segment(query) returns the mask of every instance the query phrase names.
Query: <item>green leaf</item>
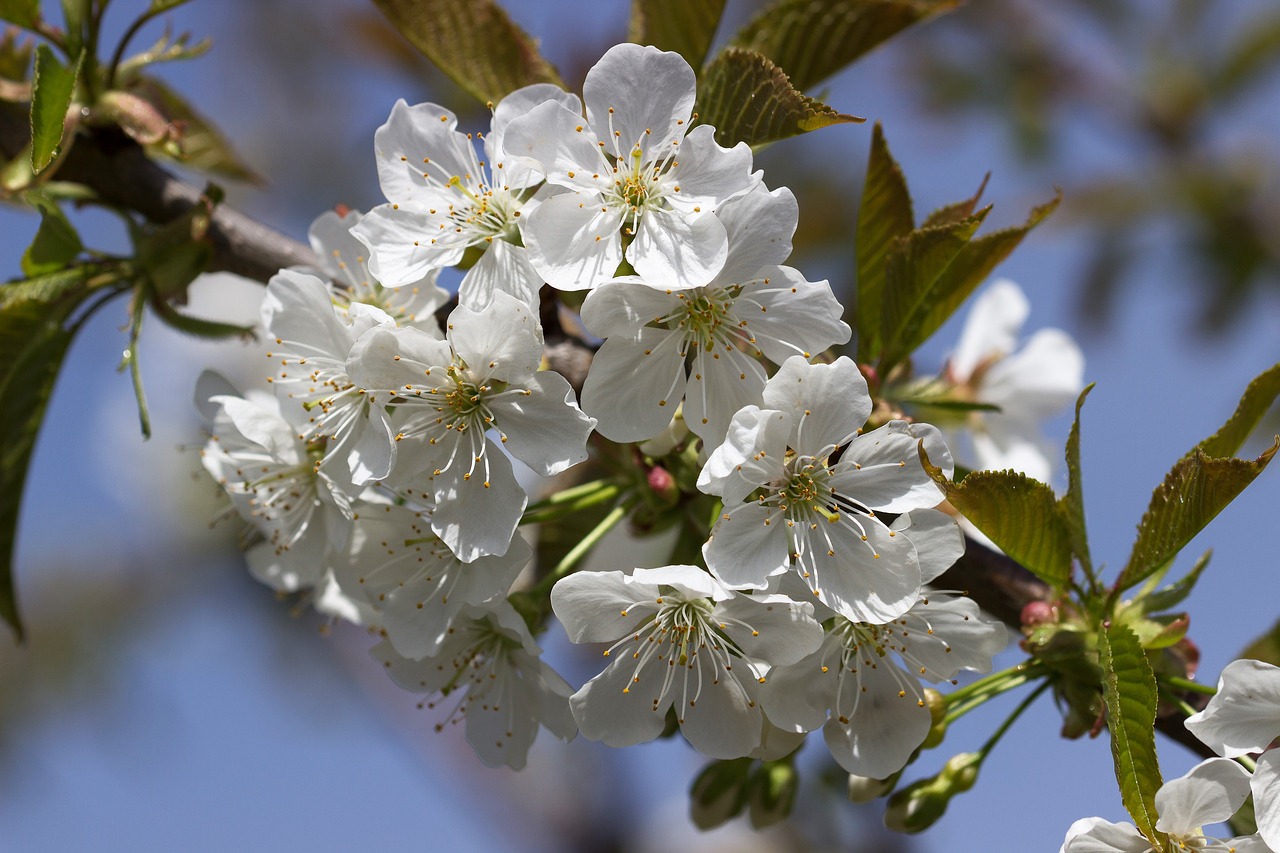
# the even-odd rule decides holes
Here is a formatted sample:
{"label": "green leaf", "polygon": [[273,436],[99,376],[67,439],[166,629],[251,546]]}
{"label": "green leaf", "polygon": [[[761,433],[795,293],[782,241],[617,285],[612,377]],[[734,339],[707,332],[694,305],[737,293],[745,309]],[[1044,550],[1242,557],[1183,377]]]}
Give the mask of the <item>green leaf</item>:
{"label": "green leaf", "polygon": [[462,88],[483,102],[497,102],[510,92],[527,85],[546,82],[565,87],[554,67],[539,53],[535,41],[522,31],[493,0],[374,0],[375,4],[412,45],[425,55]]}
{"label": "green leaf", "polygon": [[1091,383],[1082,390],[1076,403],[1074,420],[1066,444],[1065,452],[1068,477],[1068,489],[1058,503],[1059,510],[1064,520],[1069,534],[1073,552],[1078,559],[1086,575],[1091,582],[1096,582],[1089,552],[1084,510],[1082,479],[1079,456],[1080,450],[1080,415],[1083,404],[1095,385]]}
{"label": "green leaf", "polygon": [[874,126],[866,176],[860,203],[856,235],[857,275],[857,293],[853,321],[858,331],[858,361],[869,364],[879,352],[881,344],[881,316],[887,256],[895,242],[910,233],[914,227],[912,202],[902,170],[890,153],[881,125],[878,121]]}
{"label": "green leaf", "polygon": [[21,267],[24,274],[30,278],[66,268],[85,248],[76,231],[58,206],[38,193],[27,193],[25,199],[41,212],[41,223],[33,240],[22,256]]}
{"label": "green leaf", "polygon": [[931,464],[921,442],[920,451],[924,468],[945,492],[948,501],[1010,557],[1020,563],[1042,580],[1058,590],[1064,590],[1070,581],[1071,563],[1070,533],[1056,506],[1056,499],[1050,487],[1015,471],[973,471],[959,483],[948,480],[939,468]]}
{"label": "green leaf", "polygon": [[762,54],[787,71],[797,89],[805,90],[838,71],[906,27],[929,16],[956,7],[959,0],[781,0],[767,7],[734,36],[731,45]]}
{"label": "green leaf", "polygon": [[1244,443],[1258,423],[1280,395],[1280,362],[1255,378],[1249,385],[1242,396],[1236,410],[1223,426],[1213,435],[1199,443],[1196,448],[1211,457],[1225,457],[1234,455]]}
{"label": "green leaf", "polygon": [[148,16],[160,14],[189,2],[189,0],[152,0],[147,12]]}
{"label": "green leaf", "polygon": [[632,42],[678,52],[695,70],[700,67],[707,54],[725,7],[725,0],[633,0],[627,39]]}
{"label": "green leaf", "polygon": [[1116,773],[1122,800],[1137,827],[1156,849],[1164,850],[1167,837],[1156,830],[1155,795],[1162,783],[1155,746],[1154,729],[1158,694],[1154,674],[1136,635],[1126,625],[1115,625],[1098,632],[1099,663],[1103,672],[1103,693]]}
{"label": "green leaf", "polygon": [[1160,486],[1155,489],[1148,509],[1138,527],[1138,535],[1128,561],[1116,583],[1116,590],[1121,591],[1138,584],[1175,557],[1182,548],[1261,473],[1280,447],[1280,437],[1272,446],[1254,460],[1231,458],[1209,458],[1198,447],[1192,455],[1179,460]]}
{"label": "green leaf", "polygon": [[924,221],[920,227],[924,228],[946,225],[971,216],[974,212],[989,181],[991,175],[989,171],[984,177],[977,191],[970,198],[941,207],[930,214]]}
{"label": "green leaf", "polygon": [[60,154],[66,116],[70,106],[80,66],[80,60],[72,67],[62,65],[47,45],[42,44],[37,47],[33,83],[31,107],[32,153],[32,169],[38,175]]}
{"label": "green leaf", "polygon": [[15,596],[13,568],[17,524],[25,478],[47,402],[73,334],[62,327],[65,319],[87,292],[87,276],[77,271],[68,271],[34,280],[0,286],[0,386],[0,615],[22,640],[23,630]]}
{"label": "green leaf", "polygon": [[7,21],[25,29],[35,29],[41,19],[40,8],[40,0],[0,0],[0,20]]}
{"label": "green leaf", "polygon": [[[881,362],[881,375],[920,346],[947,321],[980,284],[987,279],[993,269],[1011,253],[1028,233],[1055,210],[1062,198],[1060,192],[1052,200],[1033,209],[1023,225],[1004,229],[971,241],[959,252],[928,290],[924,299],[918,307],[922,314],[905,327],[906,335],[891,349],[886,335],[886,359]],[[980,218],[985,209],[973,215]],[[955,223],[944,227],[957,227]]]}
{"label": "green leaf", "polygon": [[1190,571],[1182,578],[1174,583],[1160,589],[1149,592],[1138,599],[1146,613],[1152,613],[1164,611],[1178,605],[1190,594],[1210,560],[1212,555],[1212,550],[1207,550],[1196,562]]}
{"label": "green leaf", "polygon": [[149,76],[140,76],[132,90],[149,101],[181,131],[176,138],[147,148],[149,152],[171,158],[190,168],[262,185],[265,181],[247,165],[220,130],[192,107],[186,99],[160,80]]}
{"label": "green leaf", "polygon": [[700,83],[696,110],[700,122],[716,127],[716,139],[721,145],[730,146],[742,141],[757,146],[836,124],[865,121],[864,119],[841,113],[814,99],[805,96],[794,88],[783,70],[760,54],[736,48],[728,48],[720,53],[707,68]]}
{"label": "green leaf", "polygon": [[895,243],[888,255],[885,268],[885,282],[880,320],[882,343],[878,370],[882,376],[912,352],[926,337],[923,324],[954,279],[946,275],[949,268],[959,257],[989,211],[987,207],[964,219],[944,225],[917,229]]}
{"label": "green leaf", "polygon": [[1242,659],[1253,659],[1280,666],[1280,620],[1278,620],[1267,633],[1256,639],[1237,656]]}

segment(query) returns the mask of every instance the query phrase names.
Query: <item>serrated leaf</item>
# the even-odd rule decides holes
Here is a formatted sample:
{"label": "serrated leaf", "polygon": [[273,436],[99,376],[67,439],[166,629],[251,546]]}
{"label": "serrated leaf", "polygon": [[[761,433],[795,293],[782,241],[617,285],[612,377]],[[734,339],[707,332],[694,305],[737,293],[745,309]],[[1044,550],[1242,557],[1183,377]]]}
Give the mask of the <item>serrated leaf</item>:
{"label": "serrated leaf", "polygon": [[906,27],[929,16],[956,7],[959,0],[781,0],[767,7],[734,36],[730,45],[759,53],[787,71],[797,89],[806,90],[839,70]]}
{"label": "serrated leaf", "polygon": [[944,491],[948,501],[1008,555],[1057,590],[1064,590],[1070,582],[1071,560],[1070,535],[1056,505],[1056,499],[1051,487],[1015,471],[973,471],[959,483],[948,480],[939,468],[931,464],[921,442],[920,451],[924,468]]}
{"label": "serrated leaf", "polygon": [[922,223],[921,228],[945,225],[961,220],[972,215],[985,190],[992,173],[987,172],[975,194],[967,199],[946,205],[932,212]]}
{"label": "serrated leaf", "polygon": [[263,178],[252,170],[239,155],[229,141],[213,123],[194,109],[185,98],[158,79],[148,76],[140,76],[133,88],[135,92],[149,101],[180,130],[176,139],[147,147],[149,152],[173,159],[190,168],[257,184],[265,183]]}
{"label": "serrated leaf", "polygon": [[892,246],[886,259],[884,288],[879,322],[882,342],[879,363],[880,376],[887,375],[888,371],[906,357],[927,337],[922,330],[923,324],[953,279],[947,275],[948,269],[959,257],[989,211],[989,205],[969,217],[946,225],[917,229],[899,240]]}
{"label": "serrated leaf", "polygon": [[859,208],[856,236],[857,274],[856,302],[851,306],[855,316],[844,318],[856,325],[858,333],[858,361],[869,364],[880,351],[882,333],[880,321],[885,280],[885,269],[888,253],[897,240],[909,234],[914,228],[912,202],[902,169],[891,155],[881,124],[877,122],[874,126],[866,176]]}
{"label": "serrated leaf", "polygon": [[716,139],[722,146],[731,146],[739,142],[757,146],[836,124],[865,121],[858,117],[842,113],[799,92],[791,83],[783,70],[760,54],[736,48],[726,48],[709,64],[700,82],[696,109],[701,123],[716,127]]}
{"label": "serrated leaf", "polygon": [[1209,457],[1232,457],[1241,447],[1262,418],[1280,395],[1280,362],[1255,378],[1246,389],[1234,413],[1215,434],[1200,442],[1196,447]]}
{"label": "serrated leaf", "polygon": [[539,52],[535,41],[513,22],[502,8],[491,0],[374,0],[375,4],[404,37],[463,89],[483,102],[497,102],[513,90],[535,83],[551,83],[565,87],[556,70]]}
{"label": "serrated leaf", "polygon": [[87,276],[55,275],[35,283],[25,282],[0,286],[0,372],[0,461],[0,615],[22,640],[23,631],[15,594],[13,568],[17,525],[24,482],[44,412],[59,369],[73,335],[63,328],[63,322],[87,291]]}
{"label": "serrated leaf", "polygon": [[27,200],[41,213],[41,222],[33,241],[24,252],[21,261],[21,267],[24,274],[29,277],[39,276],[66,268],[85,249],[75,229],[57,205],[36,193],[28,193]]}
{"label": "serrated leaf", "polygon": [[70,106],[80,65],[79,59],[74,66],[65,66],[60,63],[47,45],[42,44],[37,47],[31,100],[32,160],[33,171],[38,174],[46,168],[60,152],[66,115]]}
{"label": "serrated leaf", "polygon": [[1155,794],[1162,784],[1155,744],[1154,731],[1158,694],[1154,674],[1136,635],[1125,625],[1114,625],[1098,633],[1099,663],[1103,672],[1103,694],[1116,774],[1122,800],[1137,827],[1156,849],[1164,850],[1167,837],[1156,830]]}
{"label": "serrated leaf", "polygon": [[4,20],[26,29],[34,29],[40,20],[40,0],[0,0],[0,20]]}
{"label": "serrated leaf", "polygon": [[880,364],[882,373],[904,358],[922,344],[948,320],[981,283],[985,281],[994,268],[1014,250],[1028,232],[1053,212],[1062,199],[1059,192],[1052,200],[1033,209],[1023,225],[1004,229],[971,241],[958,253],[929,291],[928,299],[922,306],[925,313],[908,327],[909,334],[890,352],[886,335],[886,350],[892,357],[889,362]]}
{"label": "serrated leaf", "polygon": [[1278,620],[1267,633],[1257,638],[1236,657],[1243,659],[1253,659],[1280,666],[1280,620]]}
{"label": "serrated leaf", "polygon": [[1271,447],[1254,460],[1231,458],[1210,458],[1197,448],[1191,456],[1182,458],[1154,491],[1149,507],[1138,526],[1138,535],[1128,561],[1116,583],[1116,591],[1123,591],[1141,582],[1169,561],[1262,472],[1280,447],[1279,437]]}
{"label": "serrated leaf", "polygon": [[1082,390],[1076,402],[1074,420],[1066,444],[1065,453],[1068,476],[1068,488],[1058,504],[1071,539],[1072,550],[1090,581],[1096,581],[1089,552],[1085,519],[1081,468],[1080,463],[1080,416],[1083,404],[1094,386],[1092,382]]}
{"label": "serrated leaf", "polygon": [[1145,613],[1153,613],[1167,610],[1181,603],[1191,592],[1211,559],[1212,550],[1207,550],[1196,562],[1188,573],[1179,580],[1167,586],[1140,596],[1139,600]]}
{"label": "serrated leaf", "polygon": [[700,67],[707,54],[725,7],[725,0],[633,0],[627,39],[632,42],[677,52],[696,70]]}

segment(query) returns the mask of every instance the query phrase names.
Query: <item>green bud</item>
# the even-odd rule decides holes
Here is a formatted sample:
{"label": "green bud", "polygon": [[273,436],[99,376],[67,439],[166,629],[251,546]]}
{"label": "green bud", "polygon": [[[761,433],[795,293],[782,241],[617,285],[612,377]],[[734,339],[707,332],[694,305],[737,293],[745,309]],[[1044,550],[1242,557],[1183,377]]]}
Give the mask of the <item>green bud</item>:
{"label": "green bud", "polygon": [[983,756],[979,753],[962,753],[950,758],[939,773],[933,777],[920,780],[894,794],[889,800],[884,817],[885,826],[895,831],[912,834],[920,832],[936,823],[943,815],[952,797],[970,789],[976,781]]}
{"label": "green bud", "polygon": [[747,790],[748,772],[753,761],[747,758],[713,761],[696,777],[691,790],[691,819],[696,826],[705,830],[719,826],[740,813],[747,803]]}
{"label": "green bud", "polygon": [[944,740],[947,728],[946,718],[947,708],[947,700],[940,692],[931,688],[924,688],[925,700],[931,716],[931,727],[925,739],[921,744],[921,748],[926,749],[936,747]]}
{"label": "green bud", "polygon": [[901,770],[887,779],[882,780],[850,774],[848,778],[847,794],[850,801],[856,803],[865,803],[886,795],[892,791],[901,775]]}
{"label": "green bud", "polygon": [[752,826],[761,829],[784,820],[790,815],[798,792],[800,778],[798,772],[788,759],[766,762],[752,775],[748,789],[748,799]]}

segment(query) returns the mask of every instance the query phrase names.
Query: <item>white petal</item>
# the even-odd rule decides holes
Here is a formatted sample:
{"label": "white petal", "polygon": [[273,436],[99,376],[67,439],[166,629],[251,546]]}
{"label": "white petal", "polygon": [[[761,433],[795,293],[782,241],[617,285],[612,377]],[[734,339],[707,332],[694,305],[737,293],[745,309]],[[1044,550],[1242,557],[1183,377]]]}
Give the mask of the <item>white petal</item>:
{"label": "white petal", "polygon": [[738,646],[748,658],[764,661],[774,666],[793,664],[817,650],[823,639],[822,627],[812,618],[813,607],[807,603],[798,603],[782,595],[748,595],[738,594],[716,606],[714,617],[724,623],[724,631]]}
{"label": "white petal", "polygon": [[653,437],[668,424],[685,393],[686,377],[680,338],[674,333],[652,328],[641,328],[637,341],[616,337],[606,340],[592,361],[583,389],[582,401],[584,410],[598,421],[596,429],[606,437],[619,442],[637,441]]}
{"label": "white petal", "polygon": [[856,437],[846,450],[837,467],[838,472],[831,480],[832,488],[838,493],[874,510],[895,513],[936,506],[944,497],[940,488],[923,468],[917,444],[923,440],[932,463],[949,475],[953,469],[951,458],[939,431],[928,424],[909,424],[904,421],[892,421],[884,426]]}
{"label": "white petal", "polygon": [[531,168],[506,150],[504,139],[507,127],[512,120],[529,113],[536,107],[547,101],[553,101],[577,116],[581,115],[581,103],[577,96],[564,91],[553,84],[542,83],[526,86],[509,93],[494,108],[491,130],[485,141],[486,149],[494,168],[501,163],[504,184],[516,188],[527,187],[542,179],[541,168]]}
{"label": "white petal", "polygon": [[709,355],[700,348],[696,351],[693,366],[685,392],[684,419],[690,430],[704,440],[704,446],[713,447],[723,442],[733,415],[746,406],[755,406],[761,403],[766,377],[763,365],[750,355],[732,346],[718,348]]}
{"label": "white petal", "polygon": [[839,683],[840,666],[830,667],[824,665],[824,658],[830,656],[839,661],[839,639],[832,634],[823,644],[820,650],[796,663],[771,669],[760,691],[760,699],[763,709],[770,719],[778,725],[793,731],[814,731],[826,722],[828,711],[833,705]]}
{"label": "white petal", "polygon": [[728,242],[728,259],[713,283],[726,285],[740,283],[755,278],[758,271],[765,267],[783,263],[792,251],[792,239],[798,223],[798,206],[792,191],[784,186],[770,192],[760,183],[751,192],[733,199],[717,209],[715,214],[725,228]]}
{"label": "white petal", "polygon": [[1185,725],[1194,735],[1220,755],[1230,758],[1266,749],[1274,738],[1280,737],[1280,667],[1254,660],[1234,660],[1223,670],[1218,683],[1218,691],[1204,710],[1188,718]]}
{"label": "white petal", "polygon": [[1258,833],[1272,850],[1280,850],[1280,749],[1271,749],[1258,758],[1251,782]]}
{"label": "white petal", "polygon": [[1167,782],[1156,792],[1155,805],[1159,817],[1156,824],[1158,830],[1178,836],[1198,834],[1200,826],[1226,821],[1238,810],[1250,794],[1250,773],[1232,759],[1212,758],[1202,762],[1182,777]]}
{"label": "white petal", "polygon": [[523,388],[514,387],[489,399],[488,403],[508,451],[542,476],[551,477],[587,459],[586,441],[595,424],[595,420],[587,416],[578,408],[572,387],[562,376],[551,371],[540,371],[523,383]]}
{"label": "white petal", "polygon": [[504,292],[515,297],[535,311],[538,304],[542,278],[529,262],[526,249],[496,238],[472,268],[468,270],[461,283],[458,291],[460,303],[476,311],[482,311],[490,305],[495,292]]}
{"label": "white petal", "polygon": [[1060,853],[1149,853],[1152,849],[1149,843],[1132,824],[1126,823],[1117,824],[1095,817],[1077,820],[1069,829]]}
{"label": "white petal", "polygon": [[486,555],[507,553],[517,524],[527,502],[527,497],[515,477],[509,459],[491,440],[482,439],[487,446],[470,479],[462,477],[470,460],[464,459],[454,462],[463,470],[454,470],[435,477],[432,482],[436,507],[431,517],[432,529],[461,560],[469,562]]}
{"label": "white petal", "polygon": [[961,380],[967,380],[979,364],[992,356],[1004,356],[1014,351],[1019,333],[1029,313],[1030,307],[1026,297],[1015,283],[1006,279],[1001,279],[994,282],[979,295],[971,308],[954,355],[950,358],[949,369]]}
{"label": "white petal", "polygon": [[627,583],[627,577],[621,572],[576,572],[558,581],[551,590],[552,608],[572,643],[605,643],[617,640],[634,631],[639,624],[652,618],[658,607],[657,603],[648,604],[637,601],[635,590]]}
{"label": "white petal", "polygon": [[1000,405],[1002,414],[1025,418],[1042,419],[1051,417],[1066,409],[1075,401],[1083,387],[1084,360],[1080,349],[1069,335],[1057,329],[1042,329],[1030,337],[1021,350],[993,364],[983,377],[975,393],[980,400]]}
{"label": "white petal", "polygon": [[727,505],[738,504],[759,487],[784,476],[787,437],[791,430],[792,419],[786,413],[750,405],[738,411],[731,420],[722,444],[712,452],[698,479],[697,486],[703,493],[720,495]]}
{"label": "white petal", "polygon": [[684,289],[707,284],[720,272],[727,258],[727,236],[718,219],[709,215],[691,219],[677,211],[651,209],[642,213],[636,238],[626,250],[626,258],[632,264],[640,278],[648,283],[676,289]]}
{"label": "white petal", "polygon": [[912,752],[923,742],[931,726],[931,716],[927,706],[923,706],[923,693],[917,680],[884,658],[868,663],[860,659],[849,664],[858,668],[857,674],[845,672],[842,684],[840,703],[824,728],[824,739],[834,758],[849,773],[879,779],[887,778],[905,765]]}
{"label": "white petal", "polygon": [[369,251],[369,271],[386,287],[399,287],[416,283],[435,270],[459,262],[465,250],[465,240],[436,240],[446,217],[439,213],[417,212],[404,208],[396,209],[389,204],[375,207],[353,228],[352,233]]}
{"label": "white petal", "polygon": [[428,173],[432,182],[438,185],[447,183],[451,176],[466,176],[472,171],[475,158],[469,140],[457,130],[457,118],[452,112],[435,104],[425,103],[409,107],[403,99],[396,102],[386,123],[375,132],[375,152],[382,192],[389,202],[411,205],[430,181],[422,175]]}
{"label": "white petal", "polygon": [[950,680],[962,669],[980,672],[990,672],[993,657],[1007,646],[1008,633],[1003,623],[983,617],[976,603],[966,597],[929,592],[901,618],[901,653],[908,667],[921,677],[934,682]]}
{"label": "white petal", "polygon": [[[699,125],[690,132],[679,146],[677,159],[665,177],[664,183],[670,182],[673,191],[664,195],[672,207],[687,215],[701,215],[708,216],[722,204],[745,194],[758,184],[760,178],[752,173],[752,156],[750,147],[743,141],[730,148],[721,147],[714,139],[715,129],[708,125]],[[674,192],[674,186],[679,186],[680,192]]]}
{"label": "white petal", "polygon": [[294,351],[308,350],[313,355],[325,355],[344,360],[354,339],[351,331],[335,312],[328,286],[316,277],[292,270],[282,270],[271,278],[262,305],[262,321],[271,337],[282,339],[286,345],[300,344],[300,347],[289,346]]}
{"label": "white petal", "polygon": [[[798,355],[807,358],[836,344],[847,343],[851,337],[851,329],[841,318],[844,310],[832,293],[827,281],[809,282],[792,267],[761,267],[755,275],[756,280],[744,287],[735,303],[744,328],[749,330],[755,338],[755,343],[770,360],[780,364],[790,357]],[[757,310],[749,305],[752,300],[762,306]]]}
{"label": "white petal", "polygon": [[919,564],[913,545],[903,535],[894,535],[878,521],[843,512],[840,523],[830,524],[819,520],[817,530],[799,533],[805,544],[794,546],[801,554],[796,566],[821,602],[852,621],[882,624],[892,621],[908,611],[917,601],[920,593]]}
{"label": "white petal", "polygon": [[623,256],[619,232],[622,222],[621,214],[603,208],[598,199],[586,194],[566,193],[548,198],[528,215],[522,229],[530,261],[545,281],[561,290],[583,290],[614,277]]}
{"label": "white petal", "polygon": [[634,277],[605,282],[599,285],[588,294],[580,312],[583,322],[592,334],[602,338],[622,336],[634,339],[642,326],[660,320],[682,304],[678,297],[663,290],[647,286]]}
{"label": "white petal", "polygon": [[1039,426],[1034,422],[992,413],[982,417],[981,427],[973,431],[970,436],[978,465],[981,469],[996,470],[1014,470],[1042,482],[1048,482],[1051,477],[1053,466],[1048,451],[1048,444],[1040,434]]}
{"label": "white petal", "polygon": [[655,595],[659,586],[670,586],[675,588],[687,599],[705,598],[720,601],[732,597],[732,593],[725,589],[703,570],[695,566],[683,565],[671,565],[657,568],[636,568],[627,578],[627,585],[642,590],[648,586]]}
{"label": "white petal", "polygon": [[505,155],[530,159],[540,164],[550,183],[585,192],[584,198],[598,200],[599,194],[609,191],[611,170],[598,148],[596,136],[591,127],[586,127],[580,113],[556,102],[547,102],[533,108],[529,112],[510,121],[503,139]]}
{"label": "white petal", "polygon": [[954,564],[965,551],[965,540],[958,523],[953,517],[934,509],[918,509],[902,515],[891,525],[891,529],[905,533],[916,548],[920,563],[922,584],[929,584]]}
{"label": "white petal", "polygon": [[810,364],[801,356],[786,359],[767,384],[764,393],[764,407],[794,413],[795,429],[787,444],[801,454],[826,456],[834,448],[849,441],[870,414],[872,406],[865,380],[852,361],[843,356],[828,364]]}
{"label": "white petal", "polygon": [[702,754],[712,758],[729,759],[745,756],[760,745],[762,715],[755,694],[756,683],[749,673],[743,672],[739,681],[738,671],[748,669],[745,665],[736,666],[732,676],[720,671],[720,665],[705,655],[695,653],[695,666],[701,669],[701,673],[687,672],[677,674],[677,681],[687,677],[689,686],[686,691],[674,690],[673,706],[680,721],[682,734],[691,745]]}
{"label": "white petal", "polygon": [[467,365],[472,376],[487,380],[491,378],[503,381],[523,381],[537,372],[542,355],[543,347],[538,318],[526,304],[510,294],[499,291],[494,293],[491,303],[484,311],[476,311],[460,304],[450,315],[448,337],[456,353]]}
{"label": "white petal", "polygon": [[762,589],[767,586],[769,576],[785,571],[787,563],[787,545],[784,520],[780,512],[770,507],[749,503],[725,509],[713,529],[711,537],[703,547],[703,554],[708,567],[717,579],[734,589]]}
{"label": "white petal", "polygon": [[655,667],[649,667],[634,681],[635,662],[628,655],[616,660],[570,697],[570,707],[581,734],[589,740],[600,741],[612,747],[629,746],[655,739],[664,729],[667,710],[672,703],[662,689],[662,673],[658,673]]}
{"label": "white petal", "polygon": [[[678,140],[683,136],[692,112],[696,82],[693,70],[678,53],[661,51],[653,47],[624,43],[613,47],[588,71],[582,88],[588,122],[601,138],[619,136],[609,152],[628,156],[634,145],[639,144],[646,153],[655,150],[664,154],[672,140]],[[645,156],[642,161],[649,162],[653,157]]]}

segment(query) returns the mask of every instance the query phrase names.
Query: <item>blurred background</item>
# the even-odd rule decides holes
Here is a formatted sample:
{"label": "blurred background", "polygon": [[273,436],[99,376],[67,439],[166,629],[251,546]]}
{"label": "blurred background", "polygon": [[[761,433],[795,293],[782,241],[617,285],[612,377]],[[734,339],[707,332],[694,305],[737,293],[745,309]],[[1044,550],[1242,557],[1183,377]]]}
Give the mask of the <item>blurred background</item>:
{"label": "blurred background", "polygon": [[[195,455],[204,438],[190,399],[196,375],[213,365],[245,384],[261,381],[256,350],[189,340],[153,322],[143,335],[141,354],[156,435],[142,442],[128,378],[113,371],[126,341],[124,303],[98,314],[75,344],[53,399],[28,481],[17,551],[18,590],[30,637],[22,649],[0,641],[0,847],[15,850],[507,849],[544,851],[775,850],[920,851],[1057,849],[1071,821],[1092,815],[1123,819],[1106,739],[1063,742],[1052,701],[1042,698],[997,748],[978,782],[929,833],[909,840],[880,830],[880,805],[851,805],[818,737],[802,753],[807,780],[791,823],[757,835],[741,820],[708,834],[690,826],[686,792],[702,760],[680,741],[620,750],[540,739],[523,774],[483,768],[454,728],[435,735],[430,716],[371,664],[363,631],[334,625],[251,581],[236,550],[236,523],[212,524],[219,507]],[[1080,341],[1095,389],[1083,414],[1083,473],[1094,558],[1118,570],[1152,490],[1177,458],[1229,416],[1248,380],[1280,359],[1280,16],[1274,5],[1230,0],[985,0],[906,31],[832,80],[820,97],[840,110],[879,120],[913,190],[917,215],[970,195],[990,170],[985,200],[996,204],[984,231],[1017,223],[1061,186],[1066,203],[997,270],[1022,285],[1034,305],[1028,328],[1063,327]],[[364,210],[380,202],[371,139],[396,99],[445,103],[469,130],[487,128],[487,114],[415,53],[364,0],[197,0],[166,16],[171,27],[214,39],[209,55],[159,72],[230,137],[261,183],[225,185],[229,202],[300,240],[314,216],[340,203]],[[1173,571],[1182,572],[1209,546],[1214,563],[1187,604],[1206,682],[1277,619],[1279,471],[1268,471],[1191,545]],[[852,233],[871,132],[870,125],[841,125],[777,144],[758,155],[770,186],[791,185],[801,205],[793,265],[847,294],[852,282]],[[626,30],[627,2],[512,0],[505,5],[572,85]],[[251,322],[262,288],[218,275],[195,286],[190,313]],[[951,753],[975,749],[1018,701],[1011,695],[964,719],[906,778],[932,773]],[[0,208],[0,276],[13,276],[38,223],[34,215]],[[543,638],[551,662],[576,686],[594,674],[594,655],[571,648],[556,626]],[[124,231],[108,216],[86,214],[76,221],[88,246],[124,250]],[[957,338],[964,311],[917,355],[918,371],[939,368]],[[1197,759],[1174,743],[1159,743],[1166,778],[1184,773]],[[108,16],[108,44],[146,4],[117,0]],[[762,4],[730,0],[720,42]],[[1242,454],[1256,455],[1280,427],[1274,412]],[[167,25],[157,21],[136,42],[141,46]],[[1070,421],[1050,425],[1060,445]]]}

